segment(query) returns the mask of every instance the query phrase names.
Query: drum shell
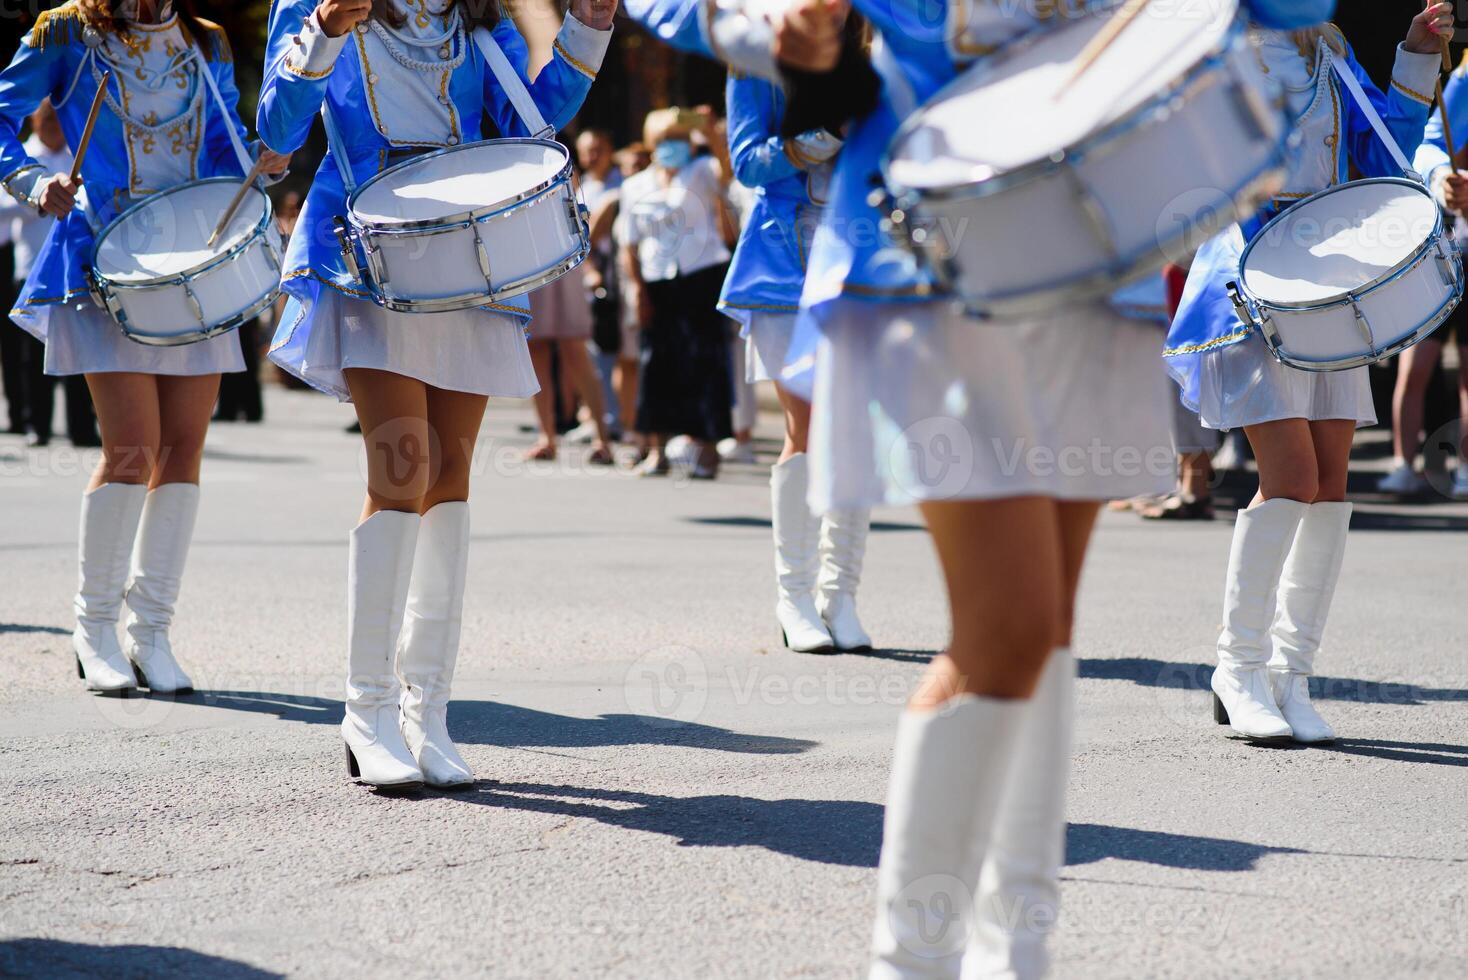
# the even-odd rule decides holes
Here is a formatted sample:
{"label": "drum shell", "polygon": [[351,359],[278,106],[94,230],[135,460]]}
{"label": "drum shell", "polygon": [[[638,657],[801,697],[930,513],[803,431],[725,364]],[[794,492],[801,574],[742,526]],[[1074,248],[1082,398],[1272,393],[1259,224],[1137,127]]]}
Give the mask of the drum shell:
{"label": "drum shell", "polygon": [[[1401,352],[1432,333],[1448,318],[1462,296],[1463,284],[1462,260],[1455,246],[1439,233],[1404,269],[1358,293],[1354,302],[1346,300],[1299,308],[1277,306],[1249,297],[1255,306],[1262,335],[1276,358],[1290,367],[1313,371],[1347,370],[1382,360]],[[1363,335],[1362,322],[1369,325],[1371,341]]]}
{"label": "drum shell", "polygon": [[1171,255],[1184,254],[1263,203],[1279,188],[1288,128],[1283,105],[1240,31],[1233,31],[1225,48],[1196,67],[1167,91],[1056,159],[971,186],[934,192],[888,187],[903,216],[900,231],[939,283],[977,313],[999,315],[1043,313],[1069,303],[1107,295],[1120,286],[1160,267]]}
{"label": "drum shell", "polygon": [[[365,243],[371,275],[385,303],[389,308],[409,307],[426,302],[462,299],[468,308],[492,300],[503,300],[551,282],[584,258],[583,239],[573,233],[573,221],[580,222],[578,206],[570,183],[563,181],[533,200],[494,217],[456,224],[440,231],[394,233],[358,225],[358,236]],[[476,230],[487,256],[491,276],[488,285],[479,261]]]}
{"label": "drum shell", "polygon": [[[95,301],[110,314],[128,339],[150,346],[179,346],[203,341],[238,328],[268,307],[278,294],[281,280],[283,247],[268,196],[264,196],[265,210],[250,236],[222,254],[185,272],[144,282],[123,282],[112,279],[94,267],[88,273]],[[125,213],[98,236],[96,248],[98,252],[109,233],[127,218]],[[195,184],[220,182],[238,186],[238,179],[212,178]],[[162,193],[174,193],[194,185],[188,183]]]}
{"label": "drum shell", "polygon": [[[578,266],[589,253],[590,234],[567,159],[565,166],[555,177],[519,200],[478,213],[452,216],[436,220],[387,222],[364,219],[351,211],[342,244],[350,266],[359,272],[375,302],[398,312],[443,312],[468,309],[506,300],[544,286]],[[437,153],[448,154],[486,145],[479,143]],[[534,140],[504,140],[495,142],[546,142]]]}

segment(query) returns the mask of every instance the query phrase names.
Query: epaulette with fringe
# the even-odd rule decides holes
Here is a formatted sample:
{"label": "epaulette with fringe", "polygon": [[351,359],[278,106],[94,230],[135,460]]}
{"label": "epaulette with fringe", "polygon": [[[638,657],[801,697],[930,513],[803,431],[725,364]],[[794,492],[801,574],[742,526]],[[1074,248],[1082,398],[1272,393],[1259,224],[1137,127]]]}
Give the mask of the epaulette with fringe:
{"label": "epaulette with fringe", "polygon": [[201,49],[208,61],[233,62],[232,48],[226,31],[220,24],[197,17],[198,24],[209,36],[207,40],[203,38],[198,39]]}
{"label": "epaulette with fringe", "polygon": [[27,36],[25,44],[34,49],[44,49],[52,47],[69,45],[74,41],[81,41],[86,23],[75,1],[71,0],[61,6],[40,12],[35,24]]}

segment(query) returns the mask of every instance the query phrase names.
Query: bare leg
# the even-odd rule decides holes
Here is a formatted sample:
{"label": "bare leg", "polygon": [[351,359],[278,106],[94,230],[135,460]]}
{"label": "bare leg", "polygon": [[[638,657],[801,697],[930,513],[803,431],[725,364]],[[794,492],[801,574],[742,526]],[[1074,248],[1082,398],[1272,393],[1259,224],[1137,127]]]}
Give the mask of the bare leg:
{"label": "bare leg", "polygon": [[785,438],[779,462],[784,462],[794,455],[806,452],[811,410],[810,404],[776,383],[776,392],[784,413],[785,429]]}
{"label": "bare leg", "polygon": [[1325,420],[1308,423],[1313,444],[1317,467],[1318,488],[1313,502],[1340,502],[1346,499],[1349,459],[1356,427],[1354,420]]}
{"label": "bare leg", "polygon": [[1260,481],[1256,502],[1278,498],[1310,503],[1315,500],[1320,488],[1319,471],[1310,424],[1302,418],[1273,421],[1246,427],[1245,431],[1255,455]]}
{"label": "bare leg", "polygon": [[629,439],[640,448],[644,448],[644,441],[634,429],[640,369],[640,362],[636,356],[623,356],[618,358],[613,373],[613,382],[619,403],[624,432]]}
{"label": "bare leg", "polygon": [[417,380],[375,369],[352,368],[344,371],[362,429],[368,464],[368,487],[361,518],[362,522],[379,511],[394,511],[418,514],[432,479],[431,471],[433,434],[427,423],[427,386]]}
{"label": "bare leg", "polygon": [[156,376],[136,373],[109,372],[87,375],[87,381],[96,411],[103,444],[103,454],[88,486],[89,492],[107,483],[149,484],[159,459],[161,431],[159,395]]}
{"label": "bare leg", "polygon": [[431,481],[423,500],[421,512],[426,513],[439,503],[468,500],[474,448],[487,404],[486,396],[428,387],[427,392],[428,425],[437,436],[432,441]]}
{"label": "bare leg", "polygon": [[552,340],[530,340],[529,346],[532,362],[539,384],[539,390],[533,398],[541,436],[534,447],[527,452],[527,458],[542,459],[551,459],[555,457],[557,440],[554,384],[553,379]]}
{"label": "bare leg", "polygon": [[1062,606],[1066,588],[1061,529],[1056,503],[1048,498],[1026,497],[993,501],[928,503],[920,508],[931,530],[949,593],[952,636],[948,650],[934,660],[909,706],[918,710],[933,710],[963,692],[1001,699],[1028,699],[1054,646],[1066,629]]}
{"label": "bare leg", "polygon": [[1428,339],[1407,350],[1399,360],[1397,377],[1392,399],[1393,421],[1393,444],[1395,455],[1408,465],[1413,465],[1420,450],[1424,416],[1424,397],[1433,372],[1441,356],[1442,344],[1438,340]]}
{"label": "bare leg", "polygon": [[597,434],[595,448],[610,451],[610,437],[606,424],[606,408],[601,385],[594,366],[586,348],[586,342],[582,340],[558,340],[563,372],[569,377],[572,386],[592,415],[593,421]]}
{"label": "bare leg", "polygon": [[157,383],[161,425],[159,463],[155,470],[150,484],[152,488],[173,483],[199,484],[202,455],[213,406],[218,393],[221,376],[215,375],[182,377],[158,376]]}

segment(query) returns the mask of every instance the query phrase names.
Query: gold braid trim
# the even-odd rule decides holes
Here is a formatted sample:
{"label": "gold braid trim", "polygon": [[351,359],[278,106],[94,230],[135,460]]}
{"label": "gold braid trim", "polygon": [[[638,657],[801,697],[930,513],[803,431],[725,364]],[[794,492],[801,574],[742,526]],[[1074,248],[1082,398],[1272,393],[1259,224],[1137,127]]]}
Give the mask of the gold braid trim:
{"label": "gold braid trim", "polygon": [[74,41],[82,41],[82,32],[86,25],[84,18],[75,1],[71,0],[61,6],[50,10],[42,11],[38,16],[35,24],[24,42],[31,48],[41,50],[53,47],[70,45]]}

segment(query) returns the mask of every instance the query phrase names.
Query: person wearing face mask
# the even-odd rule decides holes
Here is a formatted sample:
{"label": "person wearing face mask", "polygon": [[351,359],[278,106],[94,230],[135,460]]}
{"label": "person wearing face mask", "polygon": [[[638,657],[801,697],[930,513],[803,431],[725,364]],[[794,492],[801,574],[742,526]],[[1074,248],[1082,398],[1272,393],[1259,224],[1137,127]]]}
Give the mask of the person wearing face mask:
{"label": "person wearing face mask", "polygon": [[716,309],[736,230],[725,196],[730,171],[713,140],[704,140],[716,152],[695,159],[692,137],[707,130],[708,116],[674,108],[650,112],[644,127],[645,142],[652,147],[652,166],[623,183],[617,231],[624,282],[642,328],[642,366],[635,429],[649,435],[649,454],[637,470],[643,476],[665,475],[671,469],[665,447],[670,435],[687,434],[698,448],[691,477],[710,480],[718,474],[717,441],[732,435],[730,358],[724,319]]}

